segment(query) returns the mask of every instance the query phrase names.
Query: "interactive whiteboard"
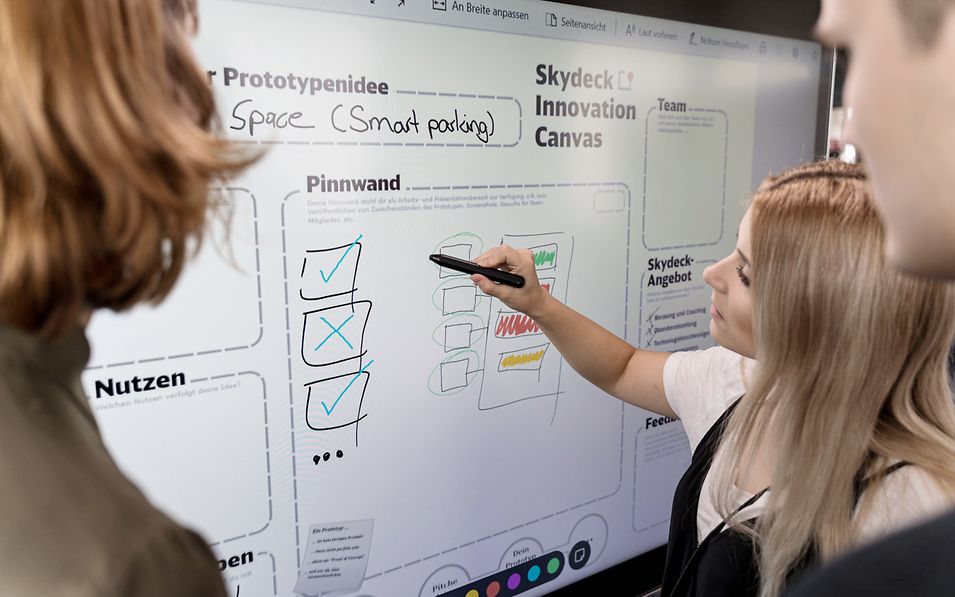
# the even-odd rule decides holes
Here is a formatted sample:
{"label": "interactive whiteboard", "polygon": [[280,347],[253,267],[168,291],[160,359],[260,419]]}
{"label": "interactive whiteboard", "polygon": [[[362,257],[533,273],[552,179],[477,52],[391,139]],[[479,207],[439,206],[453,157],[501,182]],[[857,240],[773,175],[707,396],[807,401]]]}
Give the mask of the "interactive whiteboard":
{"label": "interactive whiteboard", "polygon": [[108,445],[122,467],[160,508],[204,535],[216,553],[232,594],[244,597],[328,593],[375,596],[539,595],[665,543],[672,489],[690,458],[680,423],[627,406],[581,380],[531,320],[478,291],[466,276],[438,268],[426,258],[437,251],[468,259],[501,242],[532,250],[546,290],[640,348],[669,351],[708,347],[708,296],[701,270],[733,249],[737,224],[753,185],[772,169],[812,157],[820,56],[816,45],[538,2],[254,2],[203,0],[197,52],[217,96],[222,124],[231,139],[265,156],[247,175],[221,190],[233,213],[209,238],[169,300],[159,308],[96,316],[90,329],[94,351],[83,381]]}

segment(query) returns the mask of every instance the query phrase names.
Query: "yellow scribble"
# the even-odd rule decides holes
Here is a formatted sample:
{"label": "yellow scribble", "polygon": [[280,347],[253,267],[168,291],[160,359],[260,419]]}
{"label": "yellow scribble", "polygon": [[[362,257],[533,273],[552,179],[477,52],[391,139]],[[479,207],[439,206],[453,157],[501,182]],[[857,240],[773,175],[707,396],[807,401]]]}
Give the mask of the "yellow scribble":
{"label": "yellow scribble", "polygon": [[508,368],[523,365],[540,361],[543,357],[546,349],[542,349],[534,352],[505,356],[501,363],[501,368]]}

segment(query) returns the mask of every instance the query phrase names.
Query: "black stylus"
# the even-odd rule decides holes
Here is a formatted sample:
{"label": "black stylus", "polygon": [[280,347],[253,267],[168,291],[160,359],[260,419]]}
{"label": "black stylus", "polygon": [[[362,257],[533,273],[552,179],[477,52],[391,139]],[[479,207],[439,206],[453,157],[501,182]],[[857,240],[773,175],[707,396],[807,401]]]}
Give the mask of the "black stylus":
{"label": "black stylus", "polygon": [[431,254],[429,259],[440,266],[448,269],[471,274],[475,273],[480,274],[495,282],[519,288],[523,287],[525,283],[525,279],[519,275],[506,272],[496,269],[483,267],[473,262],[442,254]]}

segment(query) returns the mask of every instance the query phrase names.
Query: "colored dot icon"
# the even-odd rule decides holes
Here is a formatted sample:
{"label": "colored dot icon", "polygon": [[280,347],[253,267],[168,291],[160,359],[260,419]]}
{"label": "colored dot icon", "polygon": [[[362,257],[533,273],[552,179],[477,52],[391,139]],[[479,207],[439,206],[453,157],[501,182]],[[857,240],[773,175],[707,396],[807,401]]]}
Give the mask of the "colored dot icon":
{"label": "colored dot icon", "polygon": [[547,571],[551,574],[555,574],[560,567],[560,561],[558,558],[554,557],[547,562]]}
{"label": "colored dot icon", "polygon": [[554,551],[512,566],[487,577],[474,581],[467,585],[455,588],[442,594],[438,597],[511,597],[531,590],[557,578],[564,569],[565,559],[564,554],[560,551]]}

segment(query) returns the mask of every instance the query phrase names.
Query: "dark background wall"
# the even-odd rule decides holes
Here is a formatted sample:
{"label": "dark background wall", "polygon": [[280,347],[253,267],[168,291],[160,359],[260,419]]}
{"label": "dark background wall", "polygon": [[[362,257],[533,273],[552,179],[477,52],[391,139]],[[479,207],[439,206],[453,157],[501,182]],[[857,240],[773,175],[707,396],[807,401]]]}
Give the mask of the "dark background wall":
{"label": "dark background wall", "polygon": [[[561,3],[687,22],[716,27],[761,33],[797,39],[814,40],[812,30],[819,13],[821,0],[562,0]],[[835,75],[834,96],[834,106],[842,106],[842,86],[847,66],[844,55],[840,55]]]}
{"label": "dark background wall", "polygon": [[820,0],[568,0],[563,3],[688,22],[731,29],[749,31],[800,39],[812,39],[811,31],[820,10]]}

